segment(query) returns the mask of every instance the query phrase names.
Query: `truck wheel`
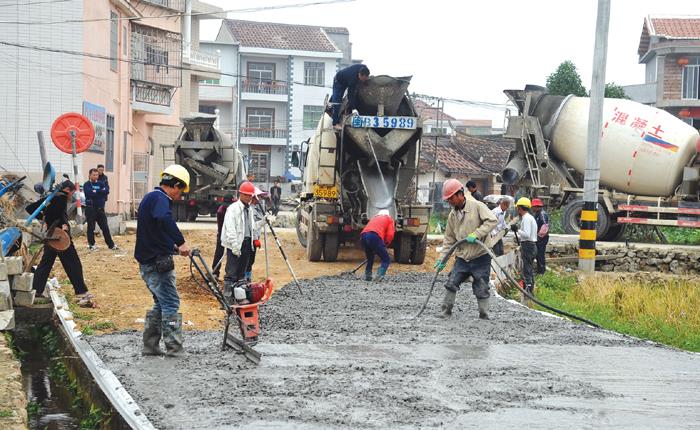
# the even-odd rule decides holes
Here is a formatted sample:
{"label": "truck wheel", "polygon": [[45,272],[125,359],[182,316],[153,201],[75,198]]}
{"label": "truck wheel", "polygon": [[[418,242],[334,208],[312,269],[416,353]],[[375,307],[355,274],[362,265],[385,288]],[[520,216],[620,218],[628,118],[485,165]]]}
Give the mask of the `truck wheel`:
{"label": "truck wheel", "polygon": [[[576,199],[572,201],[565,206],[562,217],[562,223],[565,233],[578,235],[580,232],[580,221],[584,201]],[[603,238],[607,235],[610,224],[608,213],[602,204],[598,204],[598,221],[596,225],[596,238]]]}
{"label": "truck wheel", "polygon": [[338,233],[325,233],[324,236],[323,257],[324,261],[329,262],[334,262],[337,260],[338,250],[339,252]]}
{"label": "truck wheel", "polygon": [[198,212],[196,208],[188,208],[186,212],[186,218],[188,222],[192,222],[196,221],[197,215],[198,217]]}
{"label": "truck wheel", "polygon": [[307,253],[307,260],[315,262],[321,260],[323,248],[323,241],[324,237],[320,234],[315,234],[315,228],[312,223],[311,228],[307,237],[307,245],[306,249]]}
{"label": "truck wheel", "polygon": [[301,208],[300,207],[297,211],[297,216],[296,231],[298,239],[302,247],[306,248],[307,246],[307,238],[306,234],[302,232],[301,228],[302,220]]}
{"label": "truck wheel", "polygon": [[423,264],[425,259],[427,247],[427,237],[423,236],[416,236],[414,239],[415,246],[414,244],[413,250],[411,254],[411,263],[415,265],[419,265]]}
{"label": "truck wheel", "polygon": [[605,237],[601,238],[601,240],[608,241],[617,241],[623,236],[625,229],[626,224],[614,224],[609,228],[607,233]]}
{"label": "truck wheel", "polygon": [[398,249],[395,247],[394,253],[395,261],[402,264],[406,264],[410,262],[411,255],[412,249],[412,236],[405,234],[400,234],[396,241],[398,245]]}

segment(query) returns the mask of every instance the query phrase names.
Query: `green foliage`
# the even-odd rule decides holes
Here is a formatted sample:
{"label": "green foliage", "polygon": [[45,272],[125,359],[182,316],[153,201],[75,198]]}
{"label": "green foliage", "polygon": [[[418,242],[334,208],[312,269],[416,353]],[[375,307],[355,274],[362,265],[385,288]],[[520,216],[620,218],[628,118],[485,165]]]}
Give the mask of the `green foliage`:
{"label": "green foliage", "polygon": [[26,408],[28,416],[31,419],[36,418],[38,414],[39,410],[40,407],[38,403],[34,401],[29,401]]}
{"label": "green foliage", "polygon": [[687,245],[700,245],[700,229],[694,228],[683,228],[661,227],[662,232],[670,244]]}
{"label": "green foliage", "polygon": [[101,322],[97,322],[90,325],[94,330],[104,331],[105,330],[112,330],[116,329],[116,325],[113,322],[109,321],[103,321]]}
{"label": "green foliage", "polygon": [[582,83],[581,78],[573,62],[568,60],[561,63],[555,72],[551,74],[547,77],[546,84],[549,94],[566,96],[571,94],[575,96],[583,97],[587,96],[587,92]]}
{"label": "green foliage", "polygon": [[604,97],[606,98],[629,99],[624,90],[623,87],[612,82],[612,83],[605,83]]}
{"label": "green foliage", "polygon": [[561,208],[555,209],[548,211],[549,217],[549,234],[564,234],[563,223],[562,225],[563,209]]}
{"label": "green foliage", "polygon": [[94,332],[93,328],[89,325],[88,325],[84,327],[83,326],[81,330],[84,335],[93,335],[94,333]]}
{"label": "green foliage", "polygon": [[446,212],[439,214],[436,212],[432,212],[429,222],[428,232],[432,234],[443,234],[446,227],[447,221],[447,216],[448,212]]}
{"label": "green foliage", "polygon": [[15,413],[11,410],[2,409],[4,410],[0,410],[0,418],[5,418],[12,417],[14,414]]}
{"label": "green foliage", "polygon": [[104,412],[100,408],[96,408],[93,404],[87,414],[80,422],[80,430],[94,430],[102,427],[103,424],[108,424],[111,418],[109,414]]}
{"label": "green foliage", "polygon": [[72,312],[75,319],[77,319],[85,321],[90,321],[94,319],[94,314],[85,312],[77,311],[77,310]]}
{"label": "green foliage", "polygon": [[14,338],[12,333],[8,331],[2,332],[7,342],[8,346],[12,352],[15,359],[22,360],[27,354],[27,352],[22,350],[18,347],[14,341]]}

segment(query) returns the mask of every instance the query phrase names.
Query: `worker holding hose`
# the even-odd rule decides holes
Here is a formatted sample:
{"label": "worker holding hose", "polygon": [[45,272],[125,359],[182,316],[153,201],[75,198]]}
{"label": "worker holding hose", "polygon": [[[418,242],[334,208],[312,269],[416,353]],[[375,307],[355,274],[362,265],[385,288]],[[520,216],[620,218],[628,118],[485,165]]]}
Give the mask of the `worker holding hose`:
{"label": "worker holding hose", "polygon": [[489,282],[491,259],[486,250],[477,244],[476,240],[485,241],[498,222],[495,216],[484,203],[465,197],[464,188],[461,182],[455,179],[448,179],[443,185],[443,198],[453,207],[449,214],[443,244],[443,253],[434,267],[440,271],[446,266],[442,262],[451,246],[458,241],[466,238],[467,242],[457,247],[455,251],[456,259],[445,286],[446,291],[440,314],[440,318],[447,318],[451,316],[457,293],[461,284],[471,276],[473,278],[472,287],[473,292],[477,299],[480,319],[489,319]]}
{"label": "worker holding hose", "polygon": [[537,232],[538,234],[537,222],[530,212],[531,208],[531,200],[525,197],[522,197],[517,201],[516,206],[520,219],[520,228],[515,224],[511,224],[511,228],[518,238],[520,242],[522,265],[522,272],[525,288],[529,293],[533,293],[534,289],[534,272],[533,267],[534,261],[537,251]]}

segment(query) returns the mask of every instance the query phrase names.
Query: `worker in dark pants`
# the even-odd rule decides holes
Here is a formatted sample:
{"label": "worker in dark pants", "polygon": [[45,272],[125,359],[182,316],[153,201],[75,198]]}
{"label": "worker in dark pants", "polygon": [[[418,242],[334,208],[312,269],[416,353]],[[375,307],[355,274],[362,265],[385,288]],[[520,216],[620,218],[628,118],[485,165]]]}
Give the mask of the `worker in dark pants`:
{"label": "worker in dark pants", "polygon": [[253,250],[254,216],[252,202],[255,191],[255,187],[252,182],[245,181],[239,187],[239,199],[228,207],[225,216],[221,236],[221,244],[226,250],[227,259],[225,268],[224,285],[224,295],[232,302],[233,287],[239,281],[244,279]]}
{"label": "worker in dark pants", "polygon": [[442,262],[450,248],[458,241],[466,239],[467,243],[463,243],[455,251],[455,262],[445,285],[446,292],[439,317],[446,318],[451,316],[457,293],[461,284],[471,277],[473,278],[472,287],[473,292],[477,299],[479,315],[479,319],[489,319],[489,283],[491,259],[487,250],[476,243],[477,240],[484,241],[497,224],[496,218],[484,203],[466,197],[463,186],[457,179],[448,179],[443,185],[443,197],[452,207],[448,217],[443,243],[443,253],[433,267],[441,271],[445,267]]}
{"label": "worker in dark pants", "polygon": [[522,266],[522,275],[526,290],[532,294],[534,291],[534,270],[533,266],[537,250],[536,246],[537,238],[537,224],[534,218],[530,213],[531,207],[531,202],[527,197],[522,197],[517,201],[516,206],[520,219],[520,227],[512,223],[511,228],[518,237],[520,242]]}
{"label": "worker in dark pants", "polygon": [[271,198],[272,206],[271,211],[272,209],[272,214],[276,216],[278,214],[281,200],[281,188],[278,181],[275,181],[269,192]]}
{"label": "worker in dark pants", "polygon": [[370,72],[368,67],[362,64],[354,64],[337,72],[334,78],[332,95],[330,99],[332,106],[332,113],[333,127],[339,130],[343,128],[340,122],[340,109],[343,97],[347,89],[348,101],[348,108],[353,109],[357,104],[356,96],[358,83],[369,80]]}
{"label": "worker in dark pants", "polygon": [[[492,211],[498,222],[496,228],[491,232],[491,236],[497,236],[504,230],[508,230],[508,225],[506,222],[506,218],[510,205],[510,199],[507,197],[502,197],[498,202],[498,204]],[[502,256],[504,253],[504,247],[503,240],[501,237],[493,246],[493,251],[496,256]]]}
{"label": "worker in dark pants", "polygon": [[269,193],[263,191],[255,186],[253,198],[251,204],[253,207],[254,219],[253,221],[254,225],[251,255],[249,259],[245,274],[245,279],[250,281],[252,278],[252,268],[256,259],[257,250],[261,248],[261,241],[260,241],[262,225],[265,221],[265,213],[263,208],[264,200],[268,197]]}
{"label": "worker in dark pants", "polygon": [[387,251],[387,247],[393,240],[395,233],[394,221],[390,215],[388,210],[382,209],[370,220],[361,233],[361,242],[364,248],[367,261],[365,268],[365,281],[373,281],[372,272],[374,256],[377,255],[381,258],[381,264],[377,272],[376,280],[381,281],[385,276],[391,261]]}
{"label": "worker in dark pants", "polygon": [[89,170],[89,180],[83,186],[83,191],[85,195],[85,211],[87,223],[87,232],[88,248],[92,251],[98,249],[95,245],[95,224],[98,224],[104,235],[105,242],[111,251],[119,248],[115,245],[111,236],[105,212],[105,206],[109,192],[109,187],[108,183],[99,181],[99,171],[94,168]]}
{"label": "worker in dark pants", "polygon": [[[44,245],[43,255],[35,271],[33,281],[33,288],[38,296],[43,295],[49,276],[56,258],[59,258],[72,285],[76,296],[77,304],[82,307],[94,307],[96,297],[89,293],[84,281],[82,265],[71,238],[70,246],[64,251],[58,252],[48,245]],[[70,235],[70,230],[67,212],[68,203],[72,198],[75,186],[71,181],[67,180],[60,185],[61,189],[45,208],[39,218],[43,220],[46,228],[56,227],[65,231]],[[28,206],[27,210],[31,215],[42,202],[38,201]]]}
{"label": "worker in dark pants", "polygon": [[182,166],[175,164],[167,167],[162,171],[159,187],[145,195],[138,208],[136,239],[134,257],[139,263],[140,274],[151,294],[154,302],[152,309],[147,312],[144,326],[142,355],[164,355],[159,345],[161,336],[166,347],[165,356],[176,357],[183,355],[182,315],[179,311],[180,301],[176,286],[176,277],[173,254],[177,253],[183,256],[188,256],[190,251],[181,232],[174,221],[171,210],[172,202],[180,199],[182,194],[189,191],[190,176],[187,170]]}
{"label": "worker in dark pants", "polygon": [[220,270],[223,263],[222,259],[224,255],[224,249],[221,243],[221,235],[225,214],[228,207],[234,200],[233,195],[226,195],[222,204],[218,208],[216,213],[217,225],[217,235],[215,253],[212,265],[213,270],[213,274],[217,279],[220,274]]}
{"label": "worker in dark pants", "polygon": [[532,199],[532,207],[533,215],[537,224],[537,254],[536,258],[537,262],[536,271],[537,274],[544,274],[546,271],[546,249],[549,239],[549,216],[547,212],[543,210],[543,202],[539,199]]}

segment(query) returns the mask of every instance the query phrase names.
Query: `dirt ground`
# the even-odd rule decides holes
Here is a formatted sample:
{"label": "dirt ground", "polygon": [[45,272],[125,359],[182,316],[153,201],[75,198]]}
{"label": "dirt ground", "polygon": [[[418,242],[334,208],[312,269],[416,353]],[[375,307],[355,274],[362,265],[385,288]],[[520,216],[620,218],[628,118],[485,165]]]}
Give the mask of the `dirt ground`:
{"label": "dirt ground", "polygon": [[[122,251],[115,252],[108,249],[100,236],[95,239],[99,249],[95,251],[88,251],[86,237],[75,238],[75,244],[82,261],[86,283],[91,292],[97,296],[97,309],[81,309],[79,315],[87,316],[87,319],[76,318],[81,327],[88,324],[98,327],[108,327],[106,331],[130,329],[142,329],[144,314],[152,305],[152,299],[139,274],[138,264],[133,257],[136,235],[130,234],[116,236],[115,241]],[[207,330],[220,328],[223,314],[214,298],[206,291],[197,286],[189,272],[189,258],[176,257],[177,284],[181,299],[181,310],[186,329]],[[365,259],[361,249],[341,248],[337,263],[307,262],[305,249],[298,243],[294,229],[276,231],[298,279],[306,279],[327,275],[336,275],[353,269]],[[268,234],[270,276],[277,287],[287,284],[292,278],[272,236]],[[211,263],[215,248],[216,230],[193,230],[183,232],[189,246],[199,248],[207,262]],[[388,273],[403,272],[433,272],[432,266],[438,255],[434,245],[429,247],[425,262],[422,266],[404,265],[392,262]],[[253,270],[254,279],[261,280],[265,278],[265,263],[264,252],[260,249]],[[61,265],[57,260],[52,276],[57,276],[67,295],[73,294]],[[357,275],[363,275],[363,269],[359,269]],[[105,332],[96,328],[95,332]]]}

